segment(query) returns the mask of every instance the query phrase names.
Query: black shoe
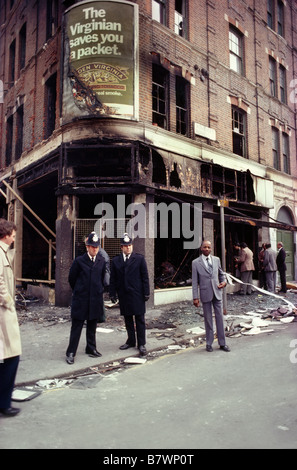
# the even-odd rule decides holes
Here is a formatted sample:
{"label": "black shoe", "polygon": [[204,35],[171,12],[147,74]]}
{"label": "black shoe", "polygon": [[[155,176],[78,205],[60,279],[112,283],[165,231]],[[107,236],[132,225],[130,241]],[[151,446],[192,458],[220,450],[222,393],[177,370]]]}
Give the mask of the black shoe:
{"label": "black shoe", "polygon": [[68,354],[70,355],[66,355],[66,362],[69,364],[73,364],[74,362],[74,354],[72,353]]}
{"label": "black shoe", "polygon": [[230,352],[230,348],[226,345],[224,346],[220,346],[220,349],[226,352]]}
{"label": "black shoe", "polygon": [[18,408],[9,407],[9,408],[0,409],[0,414],[1,412],[3,416],[8,417],[13,417],[19,413],[20,411],[20,409]]}
{"label": "black shoe", "polygon": [[95,349],[94,350],[90,352],[86,351],[86,354],[90,355],[88,356],[91,357],[100,357],[103,355]]}
{"label": "black shoe", "polygon": [[133,346],[127,343],[124,344],[118,348],[121,350],[125,350],[130,348],[135,347],[135,345]]}
{"label": "black shoe", "polygon": [[212,346],[210,345],[206,345],[206,351],[208,352],[212,352],[213,350]]}
{"label": "black shoe", "polygon": [[139,351],[141,356],[143,356],[147,355],[147,351],[145,347],[146,346],[139,346]]}

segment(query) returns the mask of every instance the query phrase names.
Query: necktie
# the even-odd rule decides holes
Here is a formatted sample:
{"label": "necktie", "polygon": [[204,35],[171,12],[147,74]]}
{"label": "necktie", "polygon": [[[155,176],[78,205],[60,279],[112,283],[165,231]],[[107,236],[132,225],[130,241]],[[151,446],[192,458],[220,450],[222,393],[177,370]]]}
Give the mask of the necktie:
{"label": "necktie", "polygon": [[96,261],[95,260],[95,258],[93,257],[91,257],[92,262]]}
{"label": "necktie", "polygon": [[206,259],[209,271],[212,272],[212,265],[211,265],[209,257],[206,258]]}

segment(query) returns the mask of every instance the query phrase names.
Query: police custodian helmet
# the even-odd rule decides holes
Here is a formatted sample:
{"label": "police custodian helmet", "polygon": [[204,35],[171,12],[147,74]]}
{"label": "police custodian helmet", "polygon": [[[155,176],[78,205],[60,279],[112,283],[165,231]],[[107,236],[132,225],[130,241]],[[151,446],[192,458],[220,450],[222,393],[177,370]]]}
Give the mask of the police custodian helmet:
{"label": "police custodian helmet", "polygon": [[123,237],[120,240],[121,247],[122,246],[124,246],[131,245],[133,242],[132,238],[127,234],[129,233],[124,233]]}

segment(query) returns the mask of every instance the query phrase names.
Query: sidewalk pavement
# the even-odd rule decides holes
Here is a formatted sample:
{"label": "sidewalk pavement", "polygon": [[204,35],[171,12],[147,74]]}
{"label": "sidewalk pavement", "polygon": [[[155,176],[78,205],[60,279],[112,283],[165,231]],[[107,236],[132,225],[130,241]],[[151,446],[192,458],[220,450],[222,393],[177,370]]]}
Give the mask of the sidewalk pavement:
{"label": "sidewalk pavement", "polygon": [[[92,358],[85,354],[85,329],[83,329],[74,364],[70,365],[65,361],[65,355],[68,344],[71,325],[70,314],[70,308],[61,308],[41,305],[37,305],[33,308],[29,307],[29,311],[24,313],[19,312],[22,347],[22,353],[16,380],[16,386],[32,385],[41,380],[46,380],[64,378],[74,378],[84,373],[92,373],[92,368],[95,368],[94,373],[109,370],[114,370],[125,365],[123,361],[129,357],[139,357],[139,352],[137,348],[133,348],[123,351],[118,348],[126,342],[127,337],[123,317],[119,314],[119,307],[106,308],[106,322],[97,326],[97,349],[103,356],[99,358]],[[181,302],[174,304],[168,304],[157,308],[147,309],[146,315],[147,335],[146,347],[148,352],[148,359],[167,352],[173,347],[187,345],[197,346],[205,339],[204,322],[203,318],[197,309],[189,302]],[[284,297],[275,298],[268,295],[260,295],[256,293],[251,296],[230,295],[228,299],[228,315],[224,316],[226,324],[231,328],[235,327],[238,319],[246,322],[253,318],[248,315],[252,310],[269,311],[273,308],[286,305],[286,299],[295,305],[297,290],[294,289]],[[288,327],[279,322],[275,322],[273,328]]]}
{"label": "sidewalk pavement", "polygon": [[[120,316],[118,307],[107,311],[107,322],[97,326],[97,349],[103,357],[95,358],[89,357],[85,352],[86,339],[84,327],[81,337],[74,364],[70,365],[65,360],[65,354],[69,338],[71,323],[69,310],[69,320],[61,319],[61,322],[37,322],[33,321],[25,322],[20,325],[22,345],[22,353],[16,380],[16,386],[34,385],[37,381],[77,376],[88,370],[92,373],[91,368],[103,369],[116,367],[118,362],[122,363],[126,357],[140,357],[137,347],[122,351],[118,348],[126,342],[127,336],[123,318]],[[146,346],[148,353],[165,348],[171,345],[176,345],[178,341],[184,342],[193,338],[193,334],[186,332],[190,325],[183,325],[181,330],[175,328],[174,334],[166,334],[166,329],[151,328],[151,325],[147,330],[147,342]],[[154,323],[162,312],[162,309],[151,309],[146,312],[146,324]],[[203,323],[203,319],[196,314],[197,322],[196,326]]]}

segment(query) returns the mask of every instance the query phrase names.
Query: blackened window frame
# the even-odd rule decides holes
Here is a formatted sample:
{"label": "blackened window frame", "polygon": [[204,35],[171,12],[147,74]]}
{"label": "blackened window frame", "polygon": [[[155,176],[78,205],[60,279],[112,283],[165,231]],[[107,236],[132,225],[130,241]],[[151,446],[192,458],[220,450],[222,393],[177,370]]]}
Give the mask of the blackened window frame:
{"label": "blackened window frame", "polygon": [[55,129],[56,115],[56,109],[57,89],[56,91],[57,83],[57,73],[55,73],[45,82],[45,128],[44,130],[46,139],[49,138]]}
{"label": "blackened window frame", "polygon": [[15,156],[15,160],[19,159],[23,151],[23,139],[24,119],[24,105],[20,105],[16,112],[16,135]]}
{"label": "blackened window frame", "polygon": [[26,61],[26,44],[27,28],[26,23],[24,23],[20,31],[19,36],[19,72],[25,67]]}
{"label": "blackened window frame", "polygon": [[188,136],[189,132],[189,84],[187,80],[180,76],[176,74],[175,81],[176,103],[176,132],[183,135]]}
{"label": "blackened window frame", "polygon": [[13,134],[14,118],[13,113],[12,115],[8,117],[6,124],[6,145],[5,162],[5,166],[9,166],[11,164],[12,160],[13,139]]}
{"label": "blackened window frame", "polygon": [[14,39],[11,43],[9,49],[9,79],[8,77],[9,84],[9,88],[10,88],[14,85],[15,79],[15,73],[16,53],[16,39]]}
{"label": "blackened window frame", "polygon": [[50,39],[55,33],[57,29],[58,25],[58,6],[59,4],[57,0],[47,0],[47,7],[46,28],[46,40]]}
{"label": "blackened window frame", "polygon": [[169,73],[166,69],[161,66],[157,64],[153,63],[152,66],[152,123],[164,129],[169,130]]}

